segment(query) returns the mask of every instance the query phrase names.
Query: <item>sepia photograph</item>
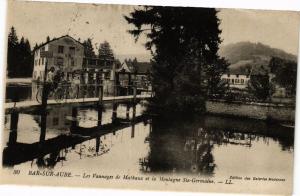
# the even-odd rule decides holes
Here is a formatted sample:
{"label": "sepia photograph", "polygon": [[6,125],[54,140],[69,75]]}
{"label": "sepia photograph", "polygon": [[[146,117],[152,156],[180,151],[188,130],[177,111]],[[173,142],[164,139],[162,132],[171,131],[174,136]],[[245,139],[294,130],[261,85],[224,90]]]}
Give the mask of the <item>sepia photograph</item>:
{"label": "sepia photograph", "polygon": [[293,191],[295,134],[296,93],[300,19],[300,12],[293,11],[167,6],[45,2],[8,0],[5,36],[5,72],[3,76],[5,95],[3,102],[3,122],[0,141],[1,151],[0,184],[7,184],[82,187],[187,192],[199,192],[291,195]]}

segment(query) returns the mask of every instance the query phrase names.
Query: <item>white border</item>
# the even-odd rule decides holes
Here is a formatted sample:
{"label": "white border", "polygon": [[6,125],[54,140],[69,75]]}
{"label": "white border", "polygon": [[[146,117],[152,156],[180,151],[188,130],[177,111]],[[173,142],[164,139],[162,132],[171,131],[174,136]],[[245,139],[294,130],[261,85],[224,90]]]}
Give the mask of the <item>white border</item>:
{"label": "white border", "polygon": [[30,0],[33,1],[41,1],[64,2],[69,2],[90,3],[94,3],[117,4],[141,5],[152,5],[175,6],[183,6],[204,7],[227,8],[236,8],[257,9],[261,9],[284,10],[291,10],[300,11],[300,5],[299,0],[287,0],[289,1],[283,0],[189,0],[185,1],[179,0]]}

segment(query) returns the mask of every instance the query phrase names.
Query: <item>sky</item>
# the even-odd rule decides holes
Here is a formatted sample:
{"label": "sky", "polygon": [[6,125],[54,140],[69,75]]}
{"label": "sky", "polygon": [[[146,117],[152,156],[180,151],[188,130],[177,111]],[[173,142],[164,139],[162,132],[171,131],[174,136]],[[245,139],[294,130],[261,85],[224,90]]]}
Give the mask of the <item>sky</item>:
{"label": "sky", "polygon": [[[116,55],[141,55],[150,58],[150,52],[145,49],[144,44],[146,39],[143,35],[136,43],[134,38],[126,31],[134,27],[127,24],[123,16],[128,14],[135,8],[131,6],[105,5],[65,3],[33,2],[17,2],[11,1],[8,5],[8,20],[7,25],[8,29],[13,25],[16,29],[19,38],[23,36],[28,39],[33,47],[37,43],[45,42],[48,35],[52,38],[68,34],[76,39],[84,40],[91,37],[96,49],[104,41],[108,41]],[[243,41],[260,42],[275,48],[283,49],[287,52],[294,54],[298,54],[298,43],[300,20],[300,14],[296,12],[280,11],[267,11],[232,9],[220,9],[218,16],[221,21],[220,28],[222,31],[221,37],[223,41],[222,45]]]}

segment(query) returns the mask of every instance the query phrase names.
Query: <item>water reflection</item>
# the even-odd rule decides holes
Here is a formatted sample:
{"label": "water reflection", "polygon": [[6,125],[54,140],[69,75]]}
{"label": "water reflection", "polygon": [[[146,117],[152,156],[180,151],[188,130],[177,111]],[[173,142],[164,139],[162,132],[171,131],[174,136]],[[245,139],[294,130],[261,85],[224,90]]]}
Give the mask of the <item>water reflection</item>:
{"label": "water reflection", "polygon": [[[45,169],[49,169],[65,167],[69,168],[94,169],[106,171],[119,171],[151,173],[185,174],[210,176],[223,175],[228,176],[228,172],[242,174],[255,171],[276,173],[280,167],[280,174],[291,175],[293,159],[294,130],[277,124],[269,124],[263,121],[213,116],[205,116],[183,121],[163,121],[156,117],[150,118],[142,114],[144,107],[139,104],[135,106],[125,103],[116,105],[108,104],[103,107],[70,107],[62,106],[49,108],[46,113],[34,113],[20,114],[14,113],[5,115],[5,140],[7,144],[3,152],[3,165],[13,167],[27,167]],[[42,130],[43,125],[46,129],[44,137]],[[276,161],[272,161],[271,156],[276,157]],[[266,165],[272,169],[266,170]]]}
{"label": "water reflection", "polygon": [[[266,151],[271,148],[277,148],[272,156],[279,155],[276,157],[284,156],[284,162],[289,162],[287,172],[293,170],[289,165],[292,164],[293,140],[293,129],[286,128],[276,124],[270,125],[262,121],[252,120],[236,119],[212,116],[205,116],[190,121],[172,122],[167,123],[155,118],[152,119],[152,129],[149,136],[144,141],[149,142],[150,148],[148,155],[140,159],[140,167],[143,172],[166,173],[188,173],[192,174],[212,176],[221,171],[216,171],[216,168],[222,168],[224,163],[230,161],[234,167],[235,161],[225,156],[232,149],[239,149],[238,153],[242,154],[245,153],[250,156],[241,161],[248,162],[255,158],[251,155],[259,157],[261,152],[256,150],[257,146],[263,145],[261,150]],[[280,161],[276,163],[272,163],[272,165],[279,165],[283,163]],[[258,169],[256,168],[242,168],[246,171],[249,169]],[[223,154],[215,155],[221,150]],[[286,154],[289,154],[287,159]],[[233,171],[236,172],[243,172],[241,171]]]}
{"label": "water reflection", "polygon": [[[66,159],[61,154],[68,152],[68,148],[75,149],[77,144],[84,145],[83,142],[95,139],[96,143],[94,147],[88,147],[88,152],[95,151],[96,155],[107,152],[106,143],[102,146],[101,136],[104,136],[104,141],[107,134],[112,133],[116,136],[116,131],[121,130],[127,127],[131,127],[131,137],[134,137],[135,124],[143,121],[144,117],[141,113],[141,110],[138,111],[139,116],[137,118],[133,117],[129,119],[124,119],[125,123],[122,122],[122,109],[125,105],[119,104],[114,107],[110,104],[97,107],[68,107],[54,106],[44,111],[37,111],[30,114],[26,114],[14,112],[5,116],[5,141],[8,141],[6,147],[3,152],[3,164],[10,166],[31,160],[36,159],[36,164],[41,168],[49,167],[51,168],[55,166],[54,162],[62,161]],[[119,116],[115,114],[112,108],[119,109]],[[78,153],[81,155],[84,148],[80,148]],[[116,118],[117,121],[113,123],[111,118]],[[132,123],[127,123],[127,121]]]}

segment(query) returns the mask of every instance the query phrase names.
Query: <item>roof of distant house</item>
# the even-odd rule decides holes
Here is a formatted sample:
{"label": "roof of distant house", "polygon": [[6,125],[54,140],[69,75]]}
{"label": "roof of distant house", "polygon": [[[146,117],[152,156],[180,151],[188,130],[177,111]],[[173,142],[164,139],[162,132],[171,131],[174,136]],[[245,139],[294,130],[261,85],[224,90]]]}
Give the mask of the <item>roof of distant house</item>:
{"label": "roof of distant house", "polygon": [[36,48],[32,51],[34,51],[46,45],[51,42],[58,40],[64,37],[68,37],[72,39],[78,43],[82,45],[84,45],[82,43],[72,37],[68,35],[63,35],[63,36],[56,38],[54,38],[40,45]]}
{"label": "roof of distant house", "polygon": [[225,74],[240,75],[250,75],[249,71],[245,70],[234,69],[230,70],[232,69],[228,70]]}
{"label": "roof of distant house", "polygon": [[150,62],[124,62],[119,70],[119,71],[123,70],[128,72],[128,71],[133,73],[133,72],[145,74],[150,72],[152,65]]}

